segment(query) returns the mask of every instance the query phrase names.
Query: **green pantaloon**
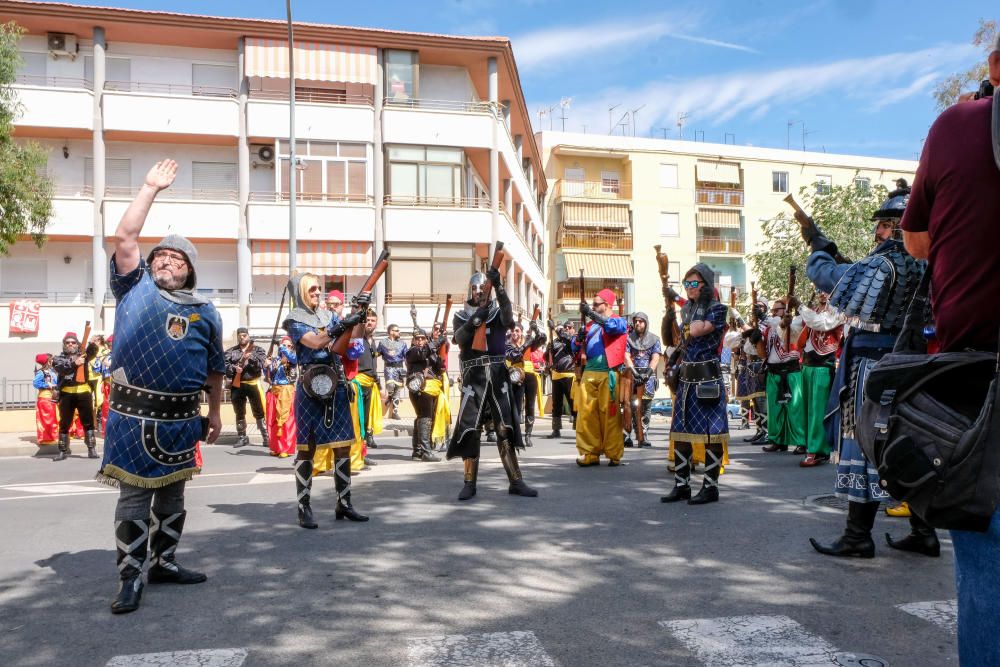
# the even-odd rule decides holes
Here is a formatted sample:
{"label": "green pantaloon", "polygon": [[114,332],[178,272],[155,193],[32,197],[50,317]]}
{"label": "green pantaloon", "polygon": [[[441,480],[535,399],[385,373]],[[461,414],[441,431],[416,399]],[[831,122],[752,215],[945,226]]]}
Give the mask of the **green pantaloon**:
{"label": "green pantaloon", "polygon": [[807,366],[802,367],[802,385],[803,401],[805,412],[805,443],[808,453],[830,456],[831,446],[827,439],[823,423],[832,380],[832,373],[830,368],[826,366]]}
{"label": "green pantaloon", "polygon": [[796,371],[787,375],[787,379],[791,397],[787,403],[783,404],[778,403],[781,381],[780,375],[773,373],[768,373],[766,382],[768,411],[768,435],[769,441],[780,446],[797,446],[805,444],[805,420],[802,385],[802,371]]}

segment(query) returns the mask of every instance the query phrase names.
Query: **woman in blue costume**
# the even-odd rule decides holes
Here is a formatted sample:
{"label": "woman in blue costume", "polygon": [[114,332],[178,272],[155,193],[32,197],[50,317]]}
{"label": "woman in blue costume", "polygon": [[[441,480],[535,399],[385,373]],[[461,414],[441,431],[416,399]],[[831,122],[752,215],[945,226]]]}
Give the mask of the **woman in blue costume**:
{"label": "woman in blue costume", "polygon": [[[329,349],[339,335],[352,329],[363,320],[370,294],[360,294],[357,299],[359,306],[355,313],[341,320],[329,311],[318,310],[322,289],[318,276],[307,273],[291,277],[288,288],[291,309],[283,324],[295,347],[300,379],[296,389],[294,403],[298,450],[295,466],[299,526],[310,529],[317,528],[310,505],[313,462],[317,449],[332,449],[334,460],[334,477],[337,496],[336,519],[348,519],[352,521],[367,521],[368,517],[360,514],[353,508],[351,500],[350,448],[355,439],[351,408],[351,391],[343,363],[355,361],[362,351],[355,340],[343,358]],[[337,383],[328,399],[314,398],[305,389],[306,374],[315,366],[326,366]]]}

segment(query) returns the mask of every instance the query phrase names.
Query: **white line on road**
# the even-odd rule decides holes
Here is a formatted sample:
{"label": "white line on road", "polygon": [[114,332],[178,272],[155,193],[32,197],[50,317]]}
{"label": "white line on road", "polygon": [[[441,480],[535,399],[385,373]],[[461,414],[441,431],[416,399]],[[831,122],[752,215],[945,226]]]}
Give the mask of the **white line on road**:
{"label": "white line on road", "polygon": [[895,605],[900,610],[931,622],[953,633],[957,633],[957,600],[946,600],[940,601],[917,602]]}
{"label": "white line on road", "polygon": [[443,635],[408,638],[408,654],[410,667],[554,667],[554,663],[532,631],[514,631],[468,635]]}
{"label": "white line on road", "polygon": [[228,649],[211,649],[179,651],[116,656],[107,663],[106,667],[241,667],[247,658],[248,650],[241,648],[232,648]]}
{"label": "white line on road", "polygon": [[774,667],[831,667],[838,649],[821,637],[812,634],[788,616],[770,616],[739,616],[704,619],[661,621],[660,625],[667,629],[706,665],[726,667],[753,667],[759,665]]}

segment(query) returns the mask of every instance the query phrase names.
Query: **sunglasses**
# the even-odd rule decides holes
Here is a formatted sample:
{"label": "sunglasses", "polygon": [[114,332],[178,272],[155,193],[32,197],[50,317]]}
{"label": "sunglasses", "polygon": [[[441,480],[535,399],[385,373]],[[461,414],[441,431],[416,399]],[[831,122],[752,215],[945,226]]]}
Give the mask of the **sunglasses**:
{"label": "sunglasses", "polygon": [[700,286],[702,282],[698,280],[692,280],[690,281],[686,280],[682,282],[684,288],[696,288]]}
{"label": "sunglasses", "polygon": [[593,301],[591,305],[594,309],[595,308],[601,305],[605,305],[605,302],[601,301]]}

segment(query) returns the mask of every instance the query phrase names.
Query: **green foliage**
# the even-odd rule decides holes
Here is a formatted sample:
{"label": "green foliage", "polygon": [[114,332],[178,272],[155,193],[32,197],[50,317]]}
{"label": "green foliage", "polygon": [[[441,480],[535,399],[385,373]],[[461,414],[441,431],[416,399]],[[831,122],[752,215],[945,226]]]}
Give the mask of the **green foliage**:
{"label": "green foliage", "polygon": [[[967,70],[950,75],[938,83],[933,93],[938,109],[942,111],[959,101],[961,95],[978,89],[980,82],[988,78],[988,66],[984,59]],[[978,28],[973,36],[971,42],[974,46],[979,47],[988,55],[992,47],[998,28],[998,21],[980,19]]]}
{"label": "green foliage", "polygon": [[[828,193],[818,195],[816,185],[801,188],[797,199],[804,210],[811,215],[819,228],[828,239],[836,243],[841,254],[856,261],[871,251],[874,241],[872,215],[887,197],[887,189],[879,184],[866,190],[853,184],[832,187]],[[796,293],[804,303],[813,288],[804,271],[809,251],[800,234],[799,226],[788,209],[777,214],[774,218],[763,223],[764,240],[762,251],[748,255],[754,272],[758,277],[757,286],[758,294],[773,299],[784,296],[787,291],[789,267],[794,265],[797,269]]]}
{"label": "green foliage", "polygon": [[52,211],[52,183],[46,175],[47,152],[35,142],[13,142],[13,121],[22,110],[12,85],[16,78],[17,69],[21,61],[17,48],[22,29],[13,23],[0,24],[0,254],[7,254],[11,245],[24,235],[30,234],[37,245],[44,244],[44,232]]}

